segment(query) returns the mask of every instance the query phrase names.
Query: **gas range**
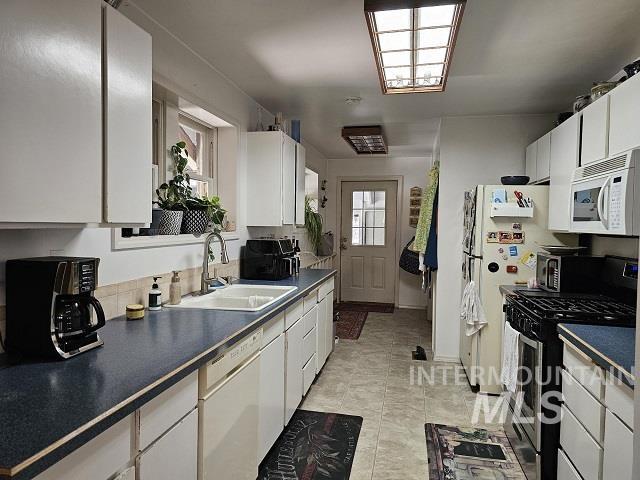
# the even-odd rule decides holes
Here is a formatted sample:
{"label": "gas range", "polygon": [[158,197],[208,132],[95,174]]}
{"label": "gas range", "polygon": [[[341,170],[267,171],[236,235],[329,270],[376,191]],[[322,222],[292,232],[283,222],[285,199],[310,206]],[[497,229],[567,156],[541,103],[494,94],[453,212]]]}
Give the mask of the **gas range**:
{"label": "gas range", "polygon": [[621,301],[604,295],[586,294],[567,294],[528,290],[518,291],[507,300],[508,304],[523,310],[533,323],[538,323],[541,329],[548,328],[555,332],[557,323],[571,323],[602,324],[616,326],[635,326],[635,320],[636,308]]}

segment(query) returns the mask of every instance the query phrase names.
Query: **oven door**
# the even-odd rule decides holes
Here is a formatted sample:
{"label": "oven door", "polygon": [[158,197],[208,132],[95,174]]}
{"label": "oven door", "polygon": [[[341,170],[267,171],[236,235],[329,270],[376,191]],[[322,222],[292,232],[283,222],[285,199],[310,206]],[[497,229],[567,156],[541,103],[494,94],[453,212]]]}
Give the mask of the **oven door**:
{"label": "oven door", "polygon": [[505,432],[525,475],[528,480],[542,480],[541,465],[541,456],[533,445],[531,441],[524,432],[514,413],[513,409],[509,407],[505,424]]}
{"label": "oven door", "polygon": [[627,169],[623,169],[599,177],[573,183],[571,193],[571,232],[582,233],[632,235],[633,209],[634,194],[633,189],[633,181],[629,182],[629,176],[633,178],[635,171]]}
{"label": "oven door", "polygon": [[542,444],[541,435],[541,424],[542,410],[541,406],[542,366],[543,345],[539,341],[529,338],[521,333],[519,337],[519,358],[518,381],[516,395],[511,399],[510,406],[516,414],[514,420],[527,435],[537,452],[541,451]]}

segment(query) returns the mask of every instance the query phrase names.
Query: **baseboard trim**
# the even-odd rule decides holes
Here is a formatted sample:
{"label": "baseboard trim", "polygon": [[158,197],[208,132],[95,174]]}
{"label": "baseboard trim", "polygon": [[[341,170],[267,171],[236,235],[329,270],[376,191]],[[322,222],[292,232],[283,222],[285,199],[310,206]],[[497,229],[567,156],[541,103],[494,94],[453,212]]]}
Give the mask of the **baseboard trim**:
{"label": "baseboard trim", "polygon": [[409,305],[396,305],[396,307],[394,308],[405,309],[418,310],[422,310],[426,311],[427,309],[427,307],[425,306]]}
{"label": "baseboard trim", "polygon": [[435,355],[434,357],[434,361],[440,362],[455,363],[460,363],[460,359],[457,357],[451,357],[447,356]]}

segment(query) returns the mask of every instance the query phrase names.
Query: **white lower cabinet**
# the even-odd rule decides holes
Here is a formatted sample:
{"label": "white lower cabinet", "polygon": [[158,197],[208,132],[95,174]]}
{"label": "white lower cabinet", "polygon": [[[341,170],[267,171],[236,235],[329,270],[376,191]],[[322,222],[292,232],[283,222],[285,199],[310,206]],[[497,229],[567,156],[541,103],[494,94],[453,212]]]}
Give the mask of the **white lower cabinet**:
{"label": "white lower cabinet", "polygon": [[197,480],[197,453],[198,431],[198,410],[194,408],[188,415],[181,420],[140,454],[137,463],[139,475],[137,480],[173,480],[177,479],[186,480]]}
{"label": "white lower cabinet", "polygon": [[562,410],[562,414],[560,442],[562,448],[585,480],[600,480],[603,449],[567,408],[563,405]]}
{"label": "white lower cabinet", "polygon": [[136,478],[136,472],[135,467],[129,467],[123,471],[118,474],[113,480],[135,480]]}
{"label": "white lower cabinet", "polygon": [[285,334],[282,333],[277,337],[261,350],[260,371],[259,412],[258,439],[258,454],[257,458],[258,464],[262,461],[283,430],[284,426],[285,392]]}
{"label": "white lower cabinet", "polygon": [[604,480],[632,480],[633,438],[633,432],[608,409],[606,414],[604,446],[603,477]]}
{"label": "white lower cabinet", "polygon": [[302,367],[304,366],[303,351],[303,343],[305,322],[301,318],[286,331],[286,362],[285,385],[285,424],[288,424],[299,404],[302,398],[303,386]]}
{"label": "white lower cabinet", "polygon": [[558,461],[557,476],[557,480],[582,480],[582,478],[570,461],[566,455],[562,450],[558,450]]}
{"label": "white lower cabinet", "polygon": [[303,368],[302,370],[303,382],[303,395],[306,395],[312,384],[315,378],[316,374],[316,354],[314,353]]}
{"label": "white lower cabinet", "polygon": [[131,465],[132,436],[133,416],[129,416],[114,425],[36,477],[36,480],[83,480],[87,479],[96,480],[107,480]]}
{"label": "white lower cabinet", "polygon": [[318,307],[317,334],[317,372],[321,370],[333,349],[334,342],[333,323],[333,290],[331,290],[319,300]]}

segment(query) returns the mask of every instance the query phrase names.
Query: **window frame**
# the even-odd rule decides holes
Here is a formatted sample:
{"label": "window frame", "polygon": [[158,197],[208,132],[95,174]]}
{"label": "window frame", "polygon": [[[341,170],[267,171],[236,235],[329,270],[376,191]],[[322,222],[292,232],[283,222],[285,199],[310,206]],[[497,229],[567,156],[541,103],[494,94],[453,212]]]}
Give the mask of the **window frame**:
{"label": "window frame", "polygon": [[[182,124],[188,127],[198,131],[203,134],[205,147],[203,150],[204,157],[202,160],[202,173],[188,171],[189,175],[192,179],[208,183],[208,196],[212,196],[217,195],[218,190],[217,133],[217,128],[207,124],[201,120],[197,119],[183,111],[179,109],[177,123],[179,129]],[[169,173],[165,169],[165,174]]]}

